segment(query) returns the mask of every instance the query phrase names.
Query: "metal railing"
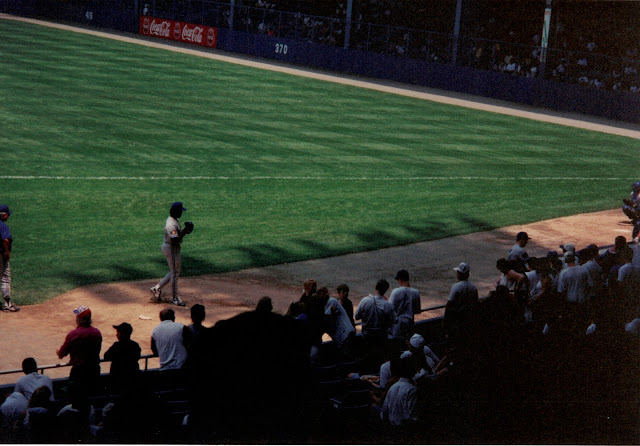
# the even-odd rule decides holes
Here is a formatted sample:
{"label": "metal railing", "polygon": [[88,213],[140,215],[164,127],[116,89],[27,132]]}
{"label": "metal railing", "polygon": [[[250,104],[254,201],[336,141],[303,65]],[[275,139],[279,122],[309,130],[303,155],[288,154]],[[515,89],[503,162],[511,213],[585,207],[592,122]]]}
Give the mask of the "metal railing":
{"label": "metal railing", "polygon": [[[55,369],[67,367],[71,367],[71,363],[60,363],[56,364],[38,366],[38,372],[43,375],[45,370]],[[158,355],[142,355],[139,360],[144,360],[144,366],[143,371],[149,371],[149,359],[158,358]],[[444,309],[447,305],[438,305],[430,307],[424,308],[421,309],[421,313]],[[0,371],[0,376],[5,375],[24,373],[22,369],[12,369],[8,370]],[[107,362],[112,362],[101,358],[100,363]],[[356,322],[356,326],[361,326],[361,322]]]}
{"label": "metal railing", "polygon": [[[38,372],[43,375],[45,370],[54,369],[73,366],[69,363],[59,363],[50,365],[38,366]],[[159,357],[156,355],[142,355],[139,360],[144,360],[144,369],[145,373],[148,369],[148,363],[149,359]],[[0,371],[0,375],[6,375],[19,373],[23,373],[23,369],[13,369],[11,370]],[[101,358],[100,363],[107,362],[112,362]]]}

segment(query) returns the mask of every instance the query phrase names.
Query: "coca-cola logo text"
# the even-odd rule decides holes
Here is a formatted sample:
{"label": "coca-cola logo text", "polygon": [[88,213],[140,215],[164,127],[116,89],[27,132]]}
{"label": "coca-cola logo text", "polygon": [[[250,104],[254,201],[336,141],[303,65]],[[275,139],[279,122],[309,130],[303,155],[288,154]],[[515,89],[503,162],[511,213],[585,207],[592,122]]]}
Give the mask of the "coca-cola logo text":
{"label": "coca-cola logo text", "polygon": [[170,37],[170,22],[164,21],[157,23],[154,19],[150,25],[150,34],[161,37],[168,38]]}
{"label": "coca-cola logo text", "polygon": [[139,33],[156,37],[215,48],[217,43],[217,29],[213,27],[176,21],[165,19],[141,16],[139,23]]}
{"label": "coca-cola logo text", "polygon": [[187,41],[200,44],[202,43],[203,28],[199,27],[189,28],[189,26],[185,25],[182,30],[181,38],[183,41]]}

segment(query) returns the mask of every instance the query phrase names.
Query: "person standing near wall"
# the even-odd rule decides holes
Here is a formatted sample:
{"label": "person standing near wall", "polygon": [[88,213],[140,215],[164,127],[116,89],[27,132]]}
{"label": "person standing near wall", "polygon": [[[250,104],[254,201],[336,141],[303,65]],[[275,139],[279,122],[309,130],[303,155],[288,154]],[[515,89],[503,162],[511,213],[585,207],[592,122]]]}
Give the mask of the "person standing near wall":
{"label": "person standing near wall", "polygon": [[6,222],[12,213],[7,204],[0,204],[0,273],[1,293],[4,301],[2,304],[2,310],[5,311],[15,312],[20,310],[11,301],[10,294],[11,284],[10,261],[12,246],[12,235]]}

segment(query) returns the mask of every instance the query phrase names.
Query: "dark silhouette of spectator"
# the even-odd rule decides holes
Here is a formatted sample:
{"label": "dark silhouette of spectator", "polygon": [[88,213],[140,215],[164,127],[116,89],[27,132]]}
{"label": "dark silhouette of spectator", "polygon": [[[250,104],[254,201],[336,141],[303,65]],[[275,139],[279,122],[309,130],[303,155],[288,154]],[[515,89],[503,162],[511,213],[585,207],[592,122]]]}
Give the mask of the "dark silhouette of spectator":
{"label": "dark silhouette of spectator", "polygon": [[230,438],[241,443],[299,443],[304,441],[311,417],[309,402],[311,398],[308,349],[301,326],[298,320],[271,312],[250,311],[216,323],[202,339],[205,346],[196,353],[189,381],[197,392],[193,392],[189,424],[195,442],[215,443],[228,442]]}
{"label": "dark silhouette of spectator", "polygon": [[295,302],[291,302],[285,315],[294,319],[298,319],[303,313],[303,305],[301,302],[297,301]]}
{"label": "dark silhouette of spectator", "polygon": [[68,334],[62,346],[58,349],[57,354],[60,359],[64,358],[66,355],[70,355],[70,363],[72,367],[69,376],[70,380],[81,382],[86,384],[90,392],[96,391],[100,374],[100,353],[102,342],[102,336],[99,330],[92,326],[91,311],[87,306],[80,306],[74,310],[77,327]]}
{"label": "dark silhouette of spectator", "polygon": [[191,334],[188,328],[183,324],[175,321],[175,312],[171,309],[164,309],[159,312],[160,324],[155,327],[152,332],[151,347],[153,353],[159,356],[161,367],[163,369],[181,369],[187,359],[187,350],[186,346],[189,342]]}
{"label": "dark silhouette of spectator", "polygon": [[194,342],[202,332],[207,329],[203,325],[206,315],[205,307],[200,304],[196,304],[191,307],[190,311],[192,323],[187,326],[191,334],[191,342]]}
{"label": "dark silhouette of spectator", "polygon": [[117,341],[105,352],[104,359],[111,362],[110,373],[110,377],[112,392],[117,395],[127,395],[135,391],[139,384],[139,360],[141,356],[141,349],[138,343],[130,339],[134,328],[128,323],[124,322],[113,326],[116,330]]}
{"label": "dark silhouette of spectator", "polygon": [[451,350],[470,347],[470,343],[476,334],[478,295],[477,289],[473,283],[469,281],[470,271],[469,264],[462,262],[454,270],[456,274],[457,281],[451,288],[447,304],[445,310],[443,326],[447,340],[447,349]]}
{"label": "dark silhouette of spectator", "polygon": [[57,413],[56,422],[61,442],[66,444],[83,443],[87,443],[93,438],[91,425],[95,424],[96,416],[95,410],[90,404],[86,387],[82,383],[74,382],[70,382],[66,388],[67,404]]}
{"label": "dark silhouette of spectator", "polygon": [[345,310],[353,326],[355,327],[354,310],[352,301],[349,298],[349,288],[346,284],[342,284],[337,287],[338,299],[341,304]]}
{"label": "dark silhouette of spectator", "polygon": [[273,311],[273,306],[271,298],[267,296],[263,296],[258,302],[256,306],[256,311],[265,313],[269,313]]}
{"label": "dark silhouette of spectator", "polygon": [[38,373],[37,361],[31,357],[23,359],[22,365],[22,369],[25,374],[26,375],[18,379],[14,388],[14,392],[19,392],[23,394],[27,400],[30,399],[34,391],[41,386],[45,386],[49,388],[51,392],[51,400],[54,400],[53,391],[53,384],[51,378],[43,374]]}
{"label": "dark silhouette of spectator", "polygon": [[317,288],[317,282],[312,279],[308,279],[303,282],[303,292],[301,296],[299,301],[303,303],[307,303],[311,296],[315,295]]}
{"label": "dark silhouette of spectator", "polygon": [[55,417],[52,411],[51,392],[48,387],[44,386],[34,391],[28,404],[23,424],[25,429],[27,441],[30,443],[50,443],[55,437],[56,432],[55,425]]}
{"label": "dark silhouette of spectator", "polygon": [[617,268],[622,265],[619,253],[627,246],[627,242],[625,236],[617,236],[614,241],[614,245],[601,254],[599,263],[602,269],[603,276],[607,282],[606,284],[610,284],[609,279],[612,269],[616,270],[614,274],[617,278]]}
{"label": "dark silhouette of spectator", "polygon": [[328,289],[324,287],[315,292],[315,294],[310,295],[303,304],[303,313],[306,317],[307,338],[310,345],[310,359],[312,364],[316,364],[321,358],[319,356],[323,336],[328,330],[328,325],[329,321],[325,314],[325,304],[329,297]]}

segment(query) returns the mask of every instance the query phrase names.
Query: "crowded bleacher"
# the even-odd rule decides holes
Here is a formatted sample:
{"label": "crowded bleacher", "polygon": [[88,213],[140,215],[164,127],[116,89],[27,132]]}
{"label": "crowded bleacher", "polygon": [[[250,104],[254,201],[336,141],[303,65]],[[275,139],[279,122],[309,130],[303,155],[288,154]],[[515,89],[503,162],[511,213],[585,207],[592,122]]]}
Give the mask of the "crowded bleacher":
{"label": "crowded bleacher", "polygon": [[473,281],[473,265],[462,263],[452,268],[452,286],[443,316],[415,322],[414,316],[420,313],[420,291],[411,287],[409,270],[398,270],[393,288],[386,279],[380,279],[354,309],[347,284],[340,285],[333,293],[311,278],[303,283],[304,292],[283,315],[276,313],[268,295],[259,300],[255,309],[208,327],[203,305],[191,307],[192,325],[177,323],[172,309],[164,308],[152,333],[152,350],[160,359],[160,369],[140,371],[140,346],[131,340],[132,328],[126,321],[115,326],[118,342],[101,348],[110,370],[95,368],[100,360],[95,351],[100,331],[92,327],[89,307],[76,308],[77,328],[68,335],[57,355],[71,355],[69,379],[50,380],[37,365],[37,358],[25,358],[22,365],[24,375],[13,385],[2,387],[2,442],[19,443],[520,443],[636,443],[639,438],[638,422],[640,321],[640,245],[618,236],[610,247],[562,245],[562,251],[550,250],[540,258],[527,255],[528,233],[519,232],[512,248],[496,261],[496,285],[488,296],[479,296]]}
{"label": "crowded bleacher", "polygon": [[347,2],[343,0],[323,2],[277,0],[271,2],[261,1],[242,4],[236,1],[234,18],[231,22],[231,8],[228,2],[207,3],[217,11],[207,15],[209,25],[296,39],[340,47],[345,46],[345,35],[349,26],[348,48],[437,63],[453,63],[457,65],[502,72],[514,76],[540,78],[603,89],[638,94],[640,90],[640,32],[636,24],[640,11],[639,3],[622,1],[604,2],[566,1],[553,2],[547,49],[543,48],[544,0],[512,3],[482,1],[466,4],[460,22],[460,35],[455,37],[456,0],[439,0],[427,3],[374,0],[352,1],[351,21],[347,21]]}

